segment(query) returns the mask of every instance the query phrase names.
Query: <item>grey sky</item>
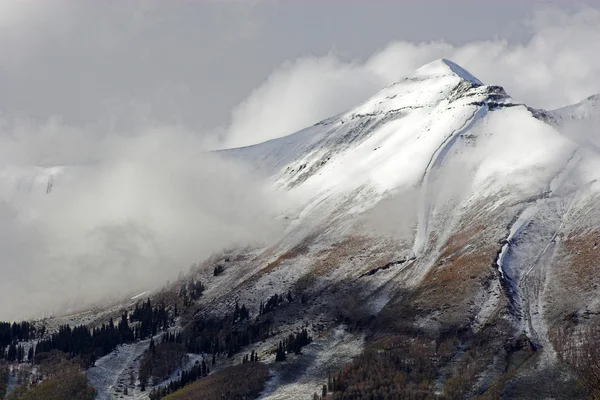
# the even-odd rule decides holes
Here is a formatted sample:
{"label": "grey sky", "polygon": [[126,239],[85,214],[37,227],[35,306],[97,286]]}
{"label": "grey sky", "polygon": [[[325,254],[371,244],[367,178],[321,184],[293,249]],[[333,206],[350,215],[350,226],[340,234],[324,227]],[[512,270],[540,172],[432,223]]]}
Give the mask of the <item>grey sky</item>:
{"label": "grey sky", "polygon": [[505,38],[513,42],[525,42],[531,33],[529,27],[524,23],[540,5],[554,4],[566,8],[576,7],[569,1],[291,1],[127,1],[81,1],[49,0],[34,10],[15,0],[2,0],[5,16],[0,21],[0,44],[4,50],[0,57],[0,109],[3,114],[44,121],[53,115],[61,115],[64,123],[77,126],[99,122],[103,130],[116,127],[128,129],[133,121],[150,120],[168,124],[179,123],[193,130],[204,131],[228,124],[231,111],[270,75],[283,62],[307,55],[324,56],[333,51],[341,61],[364,59],[394,40],[415,42],[441,40],[458,45],[477,40]]}

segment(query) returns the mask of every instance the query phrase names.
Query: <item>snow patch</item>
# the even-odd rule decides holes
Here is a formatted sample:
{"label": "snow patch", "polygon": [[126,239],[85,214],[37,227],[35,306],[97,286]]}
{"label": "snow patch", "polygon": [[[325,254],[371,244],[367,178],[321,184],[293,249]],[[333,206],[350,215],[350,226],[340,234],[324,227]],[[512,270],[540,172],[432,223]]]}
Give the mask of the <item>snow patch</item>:
{"label": "snow patch", "polygon": [[436,77],[454,75],[477,86],[483,85],[483,83],[463,68],[453,62],[446,59],[439,59],[423,66],[419,68],[413,76],[415,78],[427,79],[432,77]]}

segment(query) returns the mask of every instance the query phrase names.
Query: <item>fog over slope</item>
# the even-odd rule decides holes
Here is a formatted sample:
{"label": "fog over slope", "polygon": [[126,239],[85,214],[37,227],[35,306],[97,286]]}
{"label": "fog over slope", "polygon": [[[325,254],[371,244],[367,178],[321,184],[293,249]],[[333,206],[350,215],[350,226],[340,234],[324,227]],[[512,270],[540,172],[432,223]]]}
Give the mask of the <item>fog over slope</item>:
{"label": "fog over slope", "polygon": [[267,243],[278,234],[280,224],[276,219],[278,203],[282,198],[274,195],[240,165],[203,151],[196,141],[166,128],[142,137],[119,140],[108,156],[85,164],[55,164],[51,167],[21,164],[7,164],[0,170],[0,211],[3,223],[0,245],[3,269],[0,290],[3,299],[0,316],[8,318],[79,309],[163,284],[194,263],[208,257],[212,252],[228,246]]}
{"label": "fog over slope", "polygon": [[[283,136],[356,106],[387,85],[405,78],[422,65],[444,56],[465,67],[485,83],[503,85],[516,102],[536,107],[555,108],[575,102],[600,91],[600,59],[590,49],[600,38],[600,13],[592,8],[573,13],[555,10],[540,12],[530,23],[533,37],[524,44],[513,44],[501,39],[467,44],[393,42],[367,59],[347,60],[335,53],[319,57],[303,57],[283,64],[231,111],[228,123],[207,128],[162,112],[184,106],[177,94],[173,103],[160,109],[161,102],[145,107],[140,96],[130,98],[120,92],[111,97],[107,107],[84,111],[94,117],[85,121],[9,107],[11,98],[22,92],[41,102],[35,91],[44,91],[50,105],[64,94],[58,88],[47,94],[47,84],[35,87],[31,75],[44,82],[72,82],[72,76],[49,76],[19,67],[33,68],[50,38],[56,45],[56,54],[72,54],[74,71],[105,71],[98,64],[83,66],[71,49],[80,48],[71,40],[86,29],[94,7],[57,2],[61,5],[44,14],[31,9],[18,11],[19,27],[0,18],[1,42],[7,50],[0,55],[6,110],[0,110],[0,320],[70,310],[163,284],[196,262],[227,246],[271,243],[298,224],[297,208],[329,197],[329,191],[313,198],[313,187],[346,187],[339,182],[374,182],[381,201],[386,190],[401,188],[401,208],[387,198],[370,210],[366,229],[411,237],[422,213],[423,194],[412,186],[419,176],[406,172],[416,168],[415,158],[426,160],[429,148],[407,145],[391,130],[383,136],[396,143],[391,155],[345,160],[348,176],[332,173],[312,180],[287,195],[280,191],[295,180],[264,185],[264,170],[247,167],[248,158],[225,158],[208,150],[255,143]],[[523,146],[520,123],[493,117],[486,120],[489,130],[509,132],[502,137],[493,136],[477,154],[467,152],[447,169],[445,185],[433,185],[430,190],[443,198],[468,190],[460,173],[482,163],[479,178],[486,179],[485,172],[513,174],[529,160],[533,163],[554,153],[557,161],[547,163],[561,169],[573,144],[547,127],[527,120],[528,146]],[[127,69],[127,48],[116,46],[118,35],[99,35],[91,46],[133,80],[136,71]],[[123,22],[138,21],[137,29],[147,33],[153,19],[134,5],[98,16],[104,27],[129,25]],[[153,88],[162,102],[164,93],[176,93],[187,84]],[[572,137],[586,137],[589,126],[572,127]],[[211,92],[199,92],[192,95],[210,102]],[[337,151],[345,142],[344,138],[329,144]],[[526,151],[538,147],[551,148],[551,153]],[[287,161],[306,162],[293,153]],[[579,146],[587,147],[587,141],[571,139]],[[129,31],[130,44],[140,39]],[[378,143],[366,143],[370,154]],[[532,169],[527,174],[553,173]],[[498,155],[497,148],[514,150]],[[395,167],[401,167],[402,175],[394,175]],[[294,141],[300,133],[282,140]],[[18,3],[7,2],[13,11]],[[151,44],[145,51],[154,56]],[[197,112],[205,112],[200,103]]]}

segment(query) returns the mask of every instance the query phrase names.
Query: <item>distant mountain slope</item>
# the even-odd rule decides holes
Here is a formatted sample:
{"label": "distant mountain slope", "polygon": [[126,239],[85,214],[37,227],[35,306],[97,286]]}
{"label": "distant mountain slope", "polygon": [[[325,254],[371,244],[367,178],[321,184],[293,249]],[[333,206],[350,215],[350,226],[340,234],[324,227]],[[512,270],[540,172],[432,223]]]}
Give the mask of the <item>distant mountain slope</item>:
{"label": "distant mountain slope", "polygon": [[550,112],[560,121],[590,119],[596,119],[600,118],[600,93],[587,98],[579,103],[554,110]]}

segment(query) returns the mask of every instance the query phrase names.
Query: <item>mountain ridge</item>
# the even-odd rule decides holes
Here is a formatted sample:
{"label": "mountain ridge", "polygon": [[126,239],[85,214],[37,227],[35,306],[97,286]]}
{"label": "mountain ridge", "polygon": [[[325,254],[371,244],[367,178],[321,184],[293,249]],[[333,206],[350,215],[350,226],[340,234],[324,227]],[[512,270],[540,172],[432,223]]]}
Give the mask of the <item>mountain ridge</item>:
{"label": "mountain ridge", "polygon": [[[486,85],[458,65],[442,58],[420,68],[412,75],[383,89],[356,107],[290,135],[251,146],[219,151],[220,156],[245,163],[262,175],[273,192],[287,200],[281,214],[284,230],[274,243],[226,250],[194,266],[190,273],[164,289],[142,295],[184,308],[170,329],[184,331],[236,312],[241,304],[253,318],[245,324],[270,320],[273,335],[246,346],[243,351],[255,351],[272,370],[273,378],[259,397],[263,399],[304,398],[320,392],[329,372],[341,370],[345,363],[361,363],[374,354],[395,354],[407,365],[418,365],[424,359],[432,361],[421,389],[432,396],[457,394],[456,399],[501,391],[503,398],[539,398],[539,394],[572,397],[577,391],[570,352],[588,335],[600,312],[600,264],[597,252],[600,235],[600,156],[563,131],[552,111],[535,110],[513,100],[500,86]],[[122,346],[125,355],[108,354],[87,374],[105,397],[119,392],[114,383],[126,381],[125,370],[140,363],[132,354],[143,353],[146,342]],[[282,364],[278,342],[306,328],[316,341]],[[219,358],[217,369],[241,362],[243,354],[233,353]],[[188,287],[196,288],[201,281],[203,294],[191,302],[187,296]],[[104,368],[114,362],[115,376],[106,377]],[[6,178],[6,194],[15,183]],[[393,352],[409,344],[401,356]],[[34,184],[46,190],[42,178]],[[80,317],[56,321],[83,321]],[[409,382],[417,377],[401,375]],[[133,386],[136,396],[145,395]],[[123,308],[133,308],[132,299]]]}

